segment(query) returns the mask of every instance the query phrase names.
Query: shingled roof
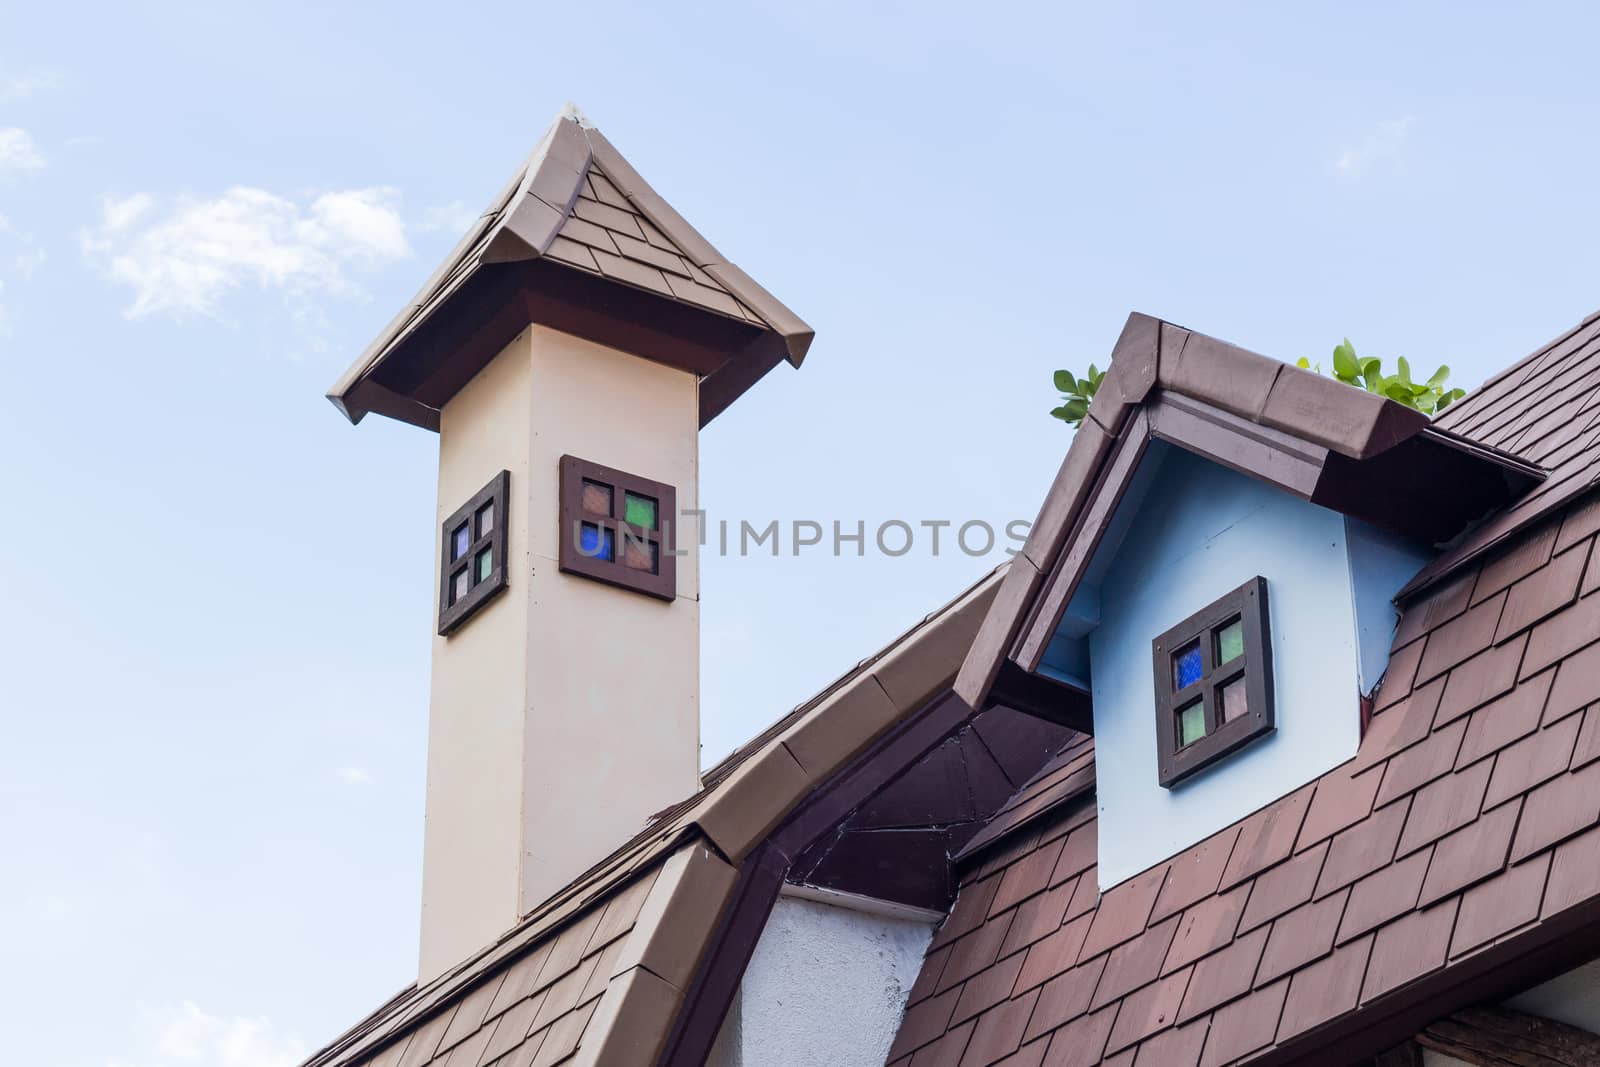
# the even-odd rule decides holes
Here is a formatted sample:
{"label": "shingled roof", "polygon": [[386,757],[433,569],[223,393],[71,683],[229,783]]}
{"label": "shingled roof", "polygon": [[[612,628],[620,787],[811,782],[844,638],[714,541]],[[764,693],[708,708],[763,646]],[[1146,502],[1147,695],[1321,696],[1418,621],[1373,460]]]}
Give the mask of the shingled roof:
{"label": "shingled roof", "polygon": [[970,845],[957,904],[931,946],[890,1059],[897,1065],[1117,1065],[1123,1067],[1215,1067],[1238,1062],[1347,1064],[1382,1051],[1448,1012],[1551,976],[1594,953],[1600,913],[1600,554],[1600,498],[1590,492],[1600,451],[1596,411],[1600,406],[1600,327],[1592,317],[1464,401],[1446,428],[1553,468],[1548,483],[1474,531],[1418,581],[1403,611],[1373,717],[1354,760],[1102,895],[1097,890],[1095,810],[1084,783]]}
{"label": "shingled roof", "polygon": [[425,986],[408,988],[305,1062],[307,1067],[525,1067],[567,1063],[631,1065],[650,1062],[661,1048],[751,851],[819,785],[948,687],[999,582],[1004,569],[999,567],[705,773],[701,791],[654,817],[649,826],[494,943]]}
{"label": "shingled roof", "polygon": [[[424,285],[329,391],[329,398],[355,422],[371,410],[437,430],[437,409],[484,359],[529,322],[541,322],[618,347],[634,349],[705,376],[702,425],[782,358],[798,367],[814,336],[809,326],[722,254],[652,189],[605,136],[569,107],[547,130],[532,154]],[[618,287],[653,298],[620,310]],[[570,288],[586,276],[605,284],[576,290],[584,299],[573,300]],[[723,326],[672,312],[676,309],[713,315]],[[556,273],[531,269],[534,264],[557,265]]]}

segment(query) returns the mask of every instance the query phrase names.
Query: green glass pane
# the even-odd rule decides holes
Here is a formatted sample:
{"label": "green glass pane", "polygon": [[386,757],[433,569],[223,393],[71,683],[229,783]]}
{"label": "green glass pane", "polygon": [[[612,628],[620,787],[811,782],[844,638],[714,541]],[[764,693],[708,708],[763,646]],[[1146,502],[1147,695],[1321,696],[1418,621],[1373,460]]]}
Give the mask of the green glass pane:
{"label": "green glass pane", "polygon": [[1241,620],[1236,619],[1217,631],[1217,660],[1219,664],[1226,663],[1244,654],[1244,640]]}
{"label": "green glass pane", "polygon": [[1205,734],[1204,710],[1202,702],[1196,701],[1178,711],[1180,747],[1187,745],[1202,738]]}
{"label": "green glass pane", "polygon": [[625,494],[625,521],[633,525],[652,530],[656,528],[657,510],[657,503],[655,499],[629,492]]}
{"label": "green glass pane", "polygon": [[1223,722],[1229,722],[1244,715],[1248,708],[1248,699],[1245,677],[1240,677],[1224,686],[1221,691],[1222,716]]}
{"label": "green glass pane", "polygon": [[477,558],[477,576],[476,581],[481,582],[487,579],[492,571],[493,565],[493,552],[491,548],[480,552]]}

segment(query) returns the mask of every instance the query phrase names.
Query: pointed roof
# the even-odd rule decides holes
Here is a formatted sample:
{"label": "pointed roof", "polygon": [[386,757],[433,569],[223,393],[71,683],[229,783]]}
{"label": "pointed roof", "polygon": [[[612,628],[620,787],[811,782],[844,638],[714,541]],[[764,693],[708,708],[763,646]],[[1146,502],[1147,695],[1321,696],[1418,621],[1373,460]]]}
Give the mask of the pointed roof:
{"label": "pointed roof", "polygon": [[1165,440],[1304,499],[1429,544],[1443,544],[1467,533],[1483,515],[1501,510],[1530,492],[1546,475],[1540,464],[1501,450],[1494,442],[1465,437],[1394,401],[1137,312],[1125,324],[1102,384],[1074,437],[1022,551],[1014,560],[954,688],[968,703],[979,707],[1008,659],[1027,671],[1034,670],[1152,440]]}
{"label": "pointed roof", "polygon": [[702,426],[781,360],[799,367],[814,336],[809,326],[722,254],[650,187],[610,142],[569,106],[546,131],[532,154],[417,294],[356,360],[329,392],[329,398],[355,423],[371,410],[436,430],[439,406],[526,324],[540,322],[702,375]]}

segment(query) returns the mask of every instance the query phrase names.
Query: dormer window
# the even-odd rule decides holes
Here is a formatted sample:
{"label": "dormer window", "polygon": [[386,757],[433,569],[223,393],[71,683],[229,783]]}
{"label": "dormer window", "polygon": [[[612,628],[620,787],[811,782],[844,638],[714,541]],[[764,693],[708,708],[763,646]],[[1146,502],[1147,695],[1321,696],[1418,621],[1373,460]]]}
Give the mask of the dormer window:
{"label": "dormer window", "polygon": [[473,613],[506,586],[507,570],[505,563],[509,472],[503,471],[444,521],[441,538],[442,552],[438,629],[440,635],[450,634]]}
{"label": "dormer window", "polygon": [[675,557],[670,536],[671,518],[676,512],[676,492],[672,486],[568,455],[560,460],[560,570],[667,600],[676,597]]}
{"label": "dormer window", "polygon": [[1270,639],[1265,579],[1257,576],[1154,639],[1153,648],[1157,725],[1159,782],[1167,788],[1274,729]]}

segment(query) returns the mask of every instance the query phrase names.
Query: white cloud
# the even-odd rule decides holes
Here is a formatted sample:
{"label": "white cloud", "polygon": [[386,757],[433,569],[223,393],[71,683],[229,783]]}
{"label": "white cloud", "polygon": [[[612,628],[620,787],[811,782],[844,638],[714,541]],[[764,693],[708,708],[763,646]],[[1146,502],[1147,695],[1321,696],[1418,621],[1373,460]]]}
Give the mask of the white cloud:
{"label": "white cloud", "polygon": [[342,296],[358,292],[346,276],[349,267],[371,268],[410,254],[396,190],[376,188],[327,193],[304,205],[258,188],[236,186],[214,199],[182,198],[162,215],[155,198],[146,193],[104,200],[100,225],[81,234],[83,252],[114,281],[132,288],[134,297],[124,312],[130,319],[164,313],[180,320],[195,315],[216,316],[224,296],[243,285],[281,292],[304,303],[316,296]]}
{"label": "white cloud", "polygon": [[1400,118],[1383,121],[1358,144],[1345,149],[1335,161],[1335,168],[1340,175],[1349,178],[1358,178],[1369,172],[1376,164],[1395,161],[1400,157],[1417,122],[1416,116],[1405,116]]}
{"label": "white cloud", "polygon": [[347,766],[337,769],[336,774],[339,779],[346,784],[353,785],[373,785],[375,780],[366,770],[353,766]]}
{"label": "white cloud", "polygon": [[31,135],[25,130],[15,127],[0,128],[0,174],[8,171],[17,172],[37,170],[44,167],[45,159],[38,149]]}
{"label": "white cloud", "polygon": [[278,1033],[270,1021],[260,1017],[221,1017],[209,1015],[189,1000],[163,1009],[141,1009],[141,1046],[130,1058],[109,1058],[104,1067],[294,1067],[304,1059],[308,1052],[299,1040]]}
{"label": "white cloud", "polygon": [[28,98],[39,92],[57,88],[61,83],[60,77],[54,72],[42,70],[31,70],[25,72],[0,75],[0,100],[15,100]]}

